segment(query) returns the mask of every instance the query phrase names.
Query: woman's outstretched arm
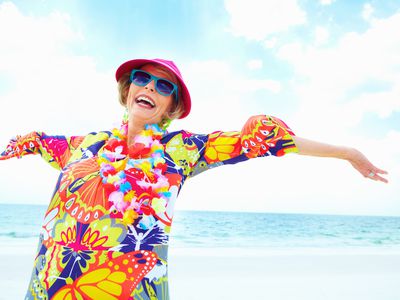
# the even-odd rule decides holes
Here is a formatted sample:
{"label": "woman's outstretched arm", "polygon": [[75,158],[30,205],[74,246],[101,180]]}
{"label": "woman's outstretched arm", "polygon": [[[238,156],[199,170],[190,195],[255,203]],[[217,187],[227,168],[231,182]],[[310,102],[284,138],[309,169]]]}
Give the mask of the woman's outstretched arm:
{"label": "woman's outstretched arm", "polygon": [[349,161],[354,168],[358,171],[365,177],[374,180],[383,182],[388,183],[388,180],[378,174],[388,174],[387,171],[378,168],[371,163],[361,152],[354,148],[342,146],[337,146],[318,142],[310,140],[296,136],[293,136],[294,143],[296,144],[298,150],[298,154],[305,155],[324,157],[329,157],[343,159]]}
{"label": "woman's outstretched arm", "polygon": [[50,136],[42,132],[35,131],[23,136],[18,136],[11,139],[6,149],[2,153],[0,149],[0,161],[16,157],[20,158],[23,156],[33,154],[40,154],[50,165],[59,170],[63,169],[76,147],[81,143],[84,138],[83,136],[73,136],[69,137],[63,136]]}

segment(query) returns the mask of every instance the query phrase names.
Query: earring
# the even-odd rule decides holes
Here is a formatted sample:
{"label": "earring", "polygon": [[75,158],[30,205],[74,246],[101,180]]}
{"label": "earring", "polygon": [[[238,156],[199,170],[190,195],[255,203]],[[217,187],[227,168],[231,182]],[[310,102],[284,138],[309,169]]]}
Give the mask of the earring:
{"label": "earring", "polygon": [[126,123],[128,122],[129,116],[128,108],[126,106],[125,109],[123,117],[123,122]]}
{"label": "earring", "polygon": [[159,125],[161,129],[166,130],[168,128],[172,121],[172,119],[163,119],[160,123]]}

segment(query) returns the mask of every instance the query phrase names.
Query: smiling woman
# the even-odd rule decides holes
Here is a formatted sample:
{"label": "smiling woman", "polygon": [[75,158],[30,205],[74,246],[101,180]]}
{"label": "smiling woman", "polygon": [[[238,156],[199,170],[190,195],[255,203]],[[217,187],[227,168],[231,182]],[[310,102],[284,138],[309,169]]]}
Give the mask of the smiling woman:
{"label": "smiling woman", "polygon": [[1,155],[0,160],[31,154],[40,154],[47,162],[60,171],[55,191],[45,214],[32,276],[25,299],[113,299],[117,300],[148,299],[169,299],[167,267],[168,263],[168,244],[176,198],[186,180],[209,169],[228,164],[233,164],[257,157],[280,156],[290,153],[346,159],[361,173],[368,178],[388,182],[378,174],[387,173],[375,167],[356,149],[323,144],[295,136],[294,132],[280,118],[264,115],[251,116],[241,131],[223,132],[218,130],[210,134],[195,134],[182,130],[168,133],[166,129],[172,119],[187,117],[191,108],[191,97],[180,72],[172,61],[160,59],[135,59],[124,63],[117,69],[116,76],[119,88],[119,100],[126,110],[121,126],[110,131],[103,131],[82,136],[49,136],[42,132],[33,132],[25,136],[13,139]]}

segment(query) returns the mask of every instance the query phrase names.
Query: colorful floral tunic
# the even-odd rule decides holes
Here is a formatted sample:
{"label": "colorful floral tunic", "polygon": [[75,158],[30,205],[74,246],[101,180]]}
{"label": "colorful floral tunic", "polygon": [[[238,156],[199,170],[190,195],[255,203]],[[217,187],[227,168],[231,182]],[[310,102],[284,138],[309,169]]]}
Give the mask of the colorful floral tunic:
{"label": "colorful floral tunic", "polygon": [[[151,299],[169,299],[167,275],[167,260],[168,240],[173,217],[174,204],[181,188],[186,180],[208,169],[227,164],[233,164],[254,157],[271,156],[280,156],[297,150],[292,138],[294,134],[284,122],[272,116],[254,116],[248,120],[242,131],[232,132],[217,131],[207,135],[191,133],[183,130],[164,134],[159,142],[163,145],[166,167],[164,173],[169,183],[168,201],[164,210],[143,222],[145,216],[140,216],[131,224],[124,223],[120,215],[116,214],[108,200],[101,176],[97,157],[110,137],[112,132],[104,131],[77,137],[49,136],[42,132],[35,132],[12,140],[6,150],[0,156],[0,160],[28,154],[40,154],[50,164],[61,172],[43,221],[38,248],[31,279],[25,299],[98,299],[106,300]],[[146,189],[134,188],[136,197],[145,197]]]}

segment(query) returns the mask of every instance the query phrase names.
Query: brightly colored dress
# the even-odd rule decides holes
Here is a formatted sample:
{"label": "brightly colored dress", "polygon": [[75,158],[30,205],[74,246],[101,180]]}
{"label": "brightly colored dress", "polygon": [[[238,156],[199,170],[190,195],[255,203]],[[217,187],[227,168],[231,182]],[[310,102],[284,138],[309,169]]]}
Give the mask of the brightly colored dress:
{"label": "brightly colored dress", "polygon": [[[51,165],[61,172],[43,221],[38,248],[31,279],[25,299],[71,299],[123,300],[140,299],[169,299],[167,265],[168,240],[173,217],[174,204],[181,188],[186,180],[208,169],[227,164],[233,164],[254,157],[271,156],[281,156],[287,153],[298,151],[292,139],[294,134],[284,122],[274,116],[252,116],[245,125],[242,131],[226,132],[217,131],[207,135],[191,133],[183,130],[164,134],[160,139],[163,149],[166,166],[162,173],[168,180],[168,192],[164,193],[167,198],[164,209],[152,210],[154,214],[140,215],[130,224],[123,222],[120,214],[112,207],[107,194],[106,184],[100,175],[100,167],[98,160],[112,134],[112,131],[103,131],[82,136],[67,137],[63,136],[49,136],[42,132],[33,132],[28,135],[11,140],[7,150],[0,155],[0,159],[22,156],[28,154],[39,154]],[[129,179],[136,199],[145,199],[149,191],[137,182],[134,176]],[[133,169],[142,180],[149,180],[140,169]]]}

